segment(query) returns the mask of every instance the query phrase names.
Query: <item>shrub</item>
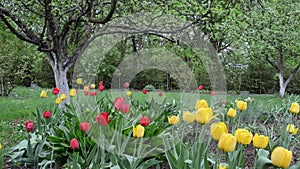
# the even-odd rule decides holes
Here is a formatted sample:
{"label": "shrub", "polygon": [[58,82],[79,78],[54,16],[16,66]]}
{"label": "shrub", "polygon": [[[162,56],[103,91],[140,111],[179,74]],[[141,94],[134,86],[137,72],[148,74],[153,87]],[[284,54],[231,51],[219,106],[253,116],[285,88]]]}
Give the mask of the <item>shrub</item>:
{"label": "shrub", "polygon": [[155,88],[153,85],[149,84],[150,85],[146,85],[144,88],[148,91],[150,92],[156,89]]}

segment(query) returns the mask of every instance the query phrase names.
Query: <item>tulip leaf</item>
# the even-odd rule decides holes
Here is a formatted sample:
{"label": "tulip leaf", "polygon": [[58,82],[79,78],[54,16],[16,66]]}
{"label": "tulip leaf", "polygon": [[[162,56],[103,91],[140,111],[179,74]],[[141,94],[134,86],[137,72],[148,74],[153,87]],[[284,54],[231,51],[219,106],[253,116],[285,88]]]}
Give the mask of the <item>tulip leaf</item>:
{"label": "tulip leaf", "polygon": [[256,167],[260,169],[266,169],[270,166],[272,166],[272,161],[266,157],[259,157],[256,162]]}
{"label": "tulip leaf", "polygon": [[192,164],[193,161],[189,159],[185,160],[184,162],[188,164]]}
{"label": "tulip leaf", "polygon": [[268,157],[269,153],[269,151],[263,149],[259,149],[258,152],[258,157]]}
{"label": "tulip leaf", "polygon": [[292,166],[291,166],[287,169],[299,169],[300,167],[300,161],[298,162]]}

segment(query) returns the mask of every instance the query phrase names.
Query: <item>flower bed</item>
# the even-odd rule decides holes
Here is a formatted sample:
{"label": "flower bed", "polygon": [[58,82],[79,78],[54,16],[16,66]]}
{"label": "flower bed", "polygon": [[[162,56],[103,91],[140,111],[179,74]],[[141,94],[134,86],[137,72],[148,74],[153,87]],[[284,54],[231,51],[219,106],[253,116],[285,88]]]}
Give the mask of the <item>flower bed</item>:
{"label": "flower bed", "polygon": [[[268,112],[267,118],[260,118],[263,114],[255,117],[254,113],[258,105],[253,105],[251,98],[243,100],[237,100],[233,103],[227,103],[223,100],[217,102],[213,105],[209,105],[207,101],[200,98],[195,100],[194,107],[182,106],[182,102],[175,100],[169,104],[166,100],[158,102],[153,98],[145,102],[133,100],[134,94],[127,89],[121,90],[117,98],[103,97],[98,97],[105,88],[99,83],[98,90],[94,85],[85,87],[81,90],[72,89],[68,95],[59,92],[57,88],[53,89],[52,94],[58,95],[57,99],[48,106],[44,105],[37,109],[34,119],[25,123],[25,129],[27,133],[27,139],[23,140],[8,152],[11,163],[26,165],[35,168],[147,168],[158,166],[167,166],[171,168],[244,168],[248,167],[265,168],[270,166],[288,168],[299,168],[299,134],[298,130],[299,122],[299,97],[290,97],[284,106],[277,109],[273,112]],[[47,92],[41,91],[41,99],[47,97]],[[71,104],[64,104],[68,96]],[[143,92],[146,97],[152,92]],[[163,97],[161,91],[157,97]]]}

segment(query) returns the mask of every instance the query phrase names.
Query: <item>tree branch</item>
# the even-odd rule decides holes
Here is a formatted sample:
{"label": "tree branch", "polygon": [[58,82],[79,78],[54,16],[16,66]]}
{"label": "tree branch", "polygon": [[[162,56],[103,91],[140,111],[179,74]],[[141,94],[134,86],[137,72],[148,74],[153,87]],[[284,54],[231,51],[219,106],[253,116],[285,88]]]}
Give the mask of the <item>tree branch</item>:
{"label": "tree branch", "polygon": [[3,15],[0,15],[0,17],[1,19],[11,32],[17,36],[18,38],[22,40],[30,43],[38,45],[36,43],[22,34],[21,34],[14,28],[12,26]]}
{"label": "tree branch", "polygon": [[86,46],[89,44],[88,41],[91,35],[91,31],[92,31],[90,26],[88,25],[86,25],[86,32],[82,41],[78,48],[73,53],[71,57],[66,58],[64,62],[63,61],[63,66],[65,70],[68,70],[77,60],[82,53]]}
{"label": "tree branch", "polygon": [[[18,19],[13,15],[10,13],[8,9],[1,7],[0,8],[0,15],[1,19],[5,24],[16,36],[22,40],[23,40],[30,43],[34,44],[38,46],[40,45],[40,41],[41,41],[33,32],[33,31],[28,28],[22,21]],[[10,18],[17,26],[18,28],[22,30],[25,35],[22,34],[18,32],[6,18],[6,17]]]}
{"label": "tree branch", "polygon": [[300,67],[300,63],[298,63],[298,65],[292,70],[290,75],[288,79],[285,81],[285,85],[287,86],[290,81],[293,80],[294,76],[295,76],[297,71],[298,71]]}
{"label": "tree branch", "polygon": [[275,62],[271,61],[268,55],[267,54],[266,59],[274,68],[275,68],[280,71],[281,71],[279,65]]}
{"label": "tree branch", "polygon": [[108,14],[105,18],[101,19],[93,18],[89,18],[89,21],[93,23],[104,24],[108,22],[112,17],[116,8],[117,2],[119,0],[112,0],[111,2],[111,6],[110,10]]}

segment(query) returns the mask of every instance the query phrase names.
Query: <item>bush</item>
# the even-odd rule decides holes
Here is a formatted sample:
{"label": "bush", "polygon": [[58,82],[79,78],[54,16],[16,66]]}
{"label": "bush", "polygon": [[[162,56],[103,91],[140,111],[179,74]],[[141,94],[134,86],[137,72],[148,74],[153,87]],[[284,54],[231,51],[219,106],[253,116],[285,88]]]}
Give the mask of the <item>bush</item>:
{"label": "bush", "polygon": [[153,85],[149,84],[150,85],[146,85],[144,88],[148,91],[150,92],[156,89],[155,88]]}

